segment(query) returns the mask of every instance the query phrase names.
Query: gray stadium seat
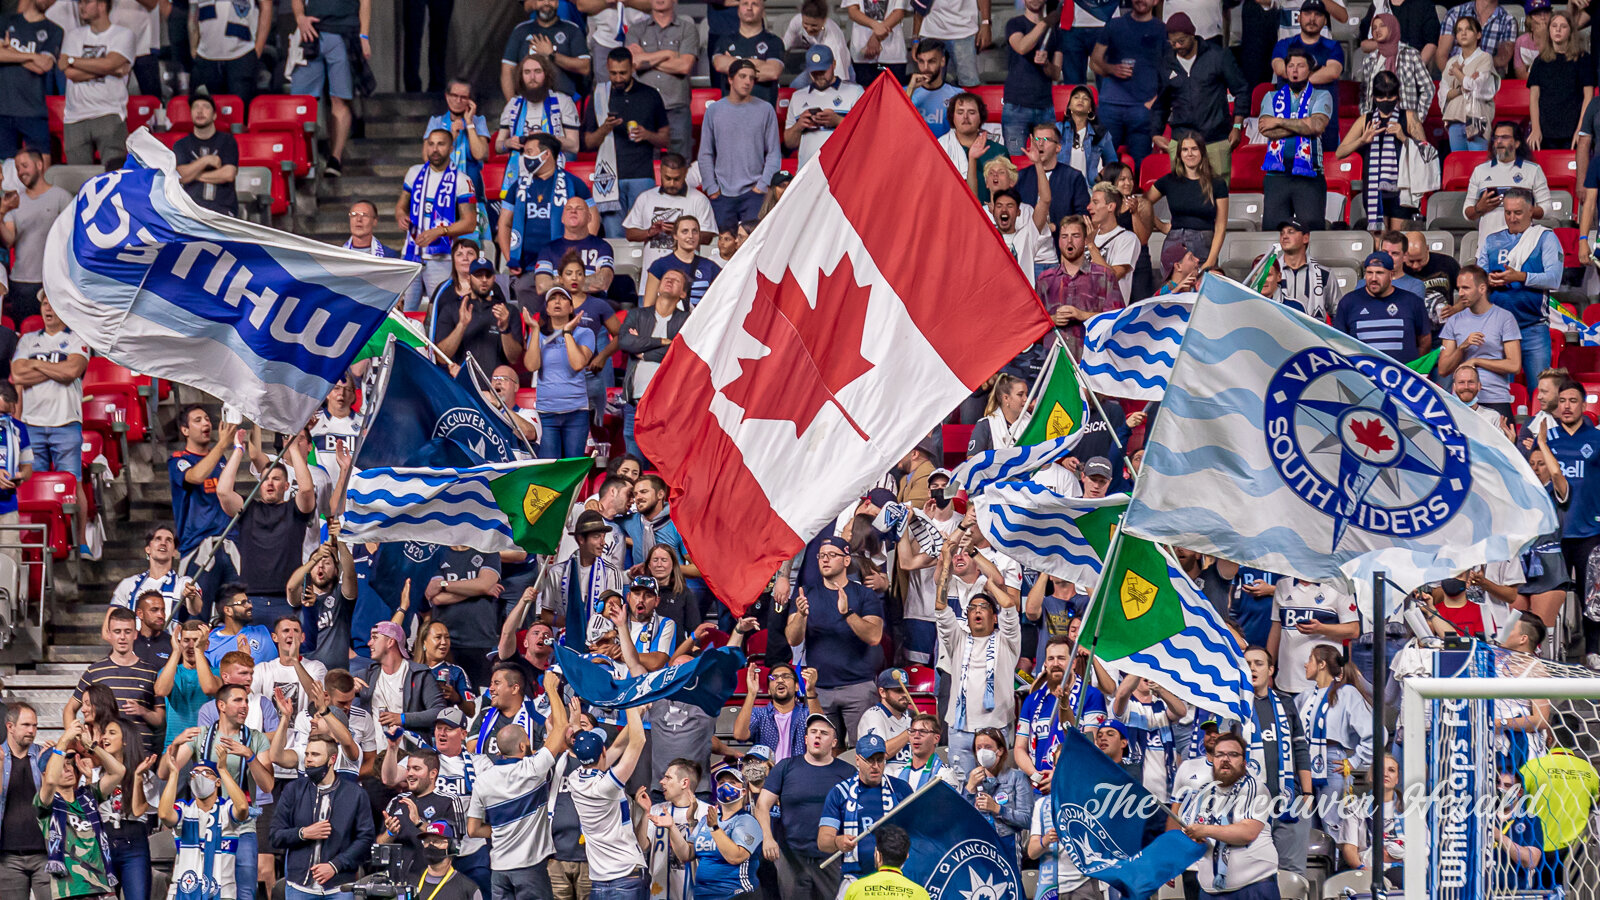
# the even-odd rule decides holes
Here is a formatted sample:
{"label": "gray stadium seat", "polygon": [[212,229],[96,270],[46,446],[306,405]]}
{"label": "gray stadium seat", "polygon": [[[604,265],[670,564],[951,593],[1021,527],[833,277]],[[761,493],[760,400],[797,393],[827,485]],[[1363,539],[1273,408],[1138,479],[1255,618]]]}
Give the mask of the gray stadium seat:
{"label": "gray stadium seat", "polygon": [[1456,257],[1460,264],[1475,263],[1479,242],[1478,232],[1474,229],[1463,234],[1458,245]]}
{"label": "gray stadium seat", "polygon": [[1227,229],[1231,231],[1260,231],[1262,223],[1262,211],[1264,199],[1262,193],[1230,193]]}
{"label": "gray stadium seat", "polygon": [[1342,194],[1330,191],[1326,196],[1325,207],[1325,218],[1328,223],[1343,223],[1347,220],[1349,198]]}
{"label": "gray stadium seat", "polygon": [[1310,900],[1310,889],[1309,884],[1305,877],[1296,873],[1285,870],[1279,870],[1277,878],[1280,897],[1284,900]]}
{"label": "gray stadium seat", "polygon": [[1472,229],[1477,226],[1465,217],[1462,211],[1466,195],[1466,191],[1437,191],[1428,196],[1425,226],[1428,230],[1444,229],[1459,231]]}
{"label": "gray stadium seat", "polygon": [[1552,228],[1559,227],[1574,227],[1576,223],[1576,209],[1573,197],[1569,192],[1562,190],[1551,190],[1551,202],[1545,209],[1545,215],[1539,220],[1542,225]]}
{"label": "gray stadium seat", "polygon": [[44,176],[48,184],[59,187],[71,194],[76,194],[85,182],[105,171],[102,167],[90,165],[53,165],[45,171]]}
{"label": "gray stadium seat", "polygon": [[1224,243],[1219,261],[1227,274],[1232,278],[1239,279],[1247,275],[1256,257],[1268,251],[1278,240],[1277,233],[1252,233],[1243,232],[1229,234]]}
{"label": "gray stadium seat", "polygon": [[641,271],[642,253],[643,243],[632,242],[619,238],[607,239],[613,250],[613,254],[616,274],[627,274],[639,281],[641,292],[643,287],[642,281],[643,275]]}
{"label": "gray stadium seat", "polygon": [[1350,267],[1330,267],[1330,273],[1337,287],[1331,300],[1335,301],[1357,287],[1362,283],[1362,275],[1357,269]]}
{"label": "gray stadium seat", "polygon": [[1351,870],[1333,875],[1323,884],[1322,893],[1323,900],[1336,900],[1341,897],[1345,889],[1349,888],[1359,892],[1364,892],[1370,889],[1371,883],[1371,873],[1359,870]]}
{"label": "gray stadium seat", "polygon": [[269,168],[260,166],[244,166],[237,169],[235,184],[237,198],[241,208],[241,215],[246,219],[264,224],[270,224],[271,193],[273,173]]}
{"label": "gray stadium seat", "polygon": [[1331,267],[1341,266],[1359,269],[1366,256],[1374,250],[1372,235],[1359,231],[1322,231],[1311,234],[1308,249],[1310,256],[1322,264]]}
{"label": "gray stadium seat", "polygon": [[1430,252],[1437,252],[1455,258],[1455,238],[1451,232],[1445,231],[1430,230],[1422,232]]}
{"label": "gray stadium seat", "polygon": [[1161,278],[1161,253],[1167,236],[1158,231],[1153,231],[1146,245],[1157,280]]}

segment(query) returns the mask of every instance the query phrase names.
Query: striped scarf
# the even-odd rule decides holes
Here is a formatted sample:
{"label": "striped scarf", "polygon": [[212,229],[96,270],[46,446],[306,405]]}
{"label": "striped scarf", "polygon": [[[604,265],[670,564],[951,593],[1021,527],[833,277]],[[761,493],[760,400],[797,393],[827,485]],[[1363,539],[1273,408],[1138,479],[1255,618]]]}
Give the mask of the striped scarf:
{"label": "striped scarf", "polygon": [[[1312,150],[1315,137],[1298,137],[1273,139],[1269,143],[1263,166],[1264,171],[1307,177],[1313,177],[1318,174]],[[1271,96],[1273,115],[1279,118],[1303,119],[1308,117],[1314,89],[1309,83],[1305,85],[1292,116],[1289,107],[1294,100],[1290,84],[1286,83],[1278,87]],[[1290,159],[1285,159],[1286,149]]]}
{"label": "striped scarf", "polygon": [[1381,194],[1397,192],[1402,140],[1384,130],[1403,114],[1398,110],[1386,116],[1375,110],[1369,114],[1368,130],[1377,135],[1367,147],[1366,176],[1364,183],[1364,199],[1369,223],[1381,223],[1384,219]]}
{"label": "striped scarf", "polygon": [[[956,731],[970,731],[967,722],[967,678],[973,662],[977,638],[968,633],[964,636],[966,644],[960,679],[955,687],[958,694],[957,708]],[[983,707],[985,712],[992,712],[995,708],[995,672],[997,665],[997,652],[999,635],[998,628],[987,636],[984,650],[985,684]]]}
{"label": "striped scarf", "polygon": [[107,884],[114,887],[119,883],[112,866],[109,841],[100,818],[98,807],[93,794],[87,787],[80,785],[75,789],[73,802],[80,809],[75,813],[57,790],[52,798],[50,819],[47,829],[47,859],[46,870],[50,875],[60,878],[67,877],[65,858],[66,833],[72,828],[69,819],[75,815],[80,816],[88,822],[94,834],[100,857],[100,864],[107,877]]}
{"label": "striped scarf", "polygon": [[[688,900],[694,896],[693,887],[696,875],[697,861],[693,859],[686,863],[679,862],[671,848],[668,828],[650,823],[648,832],[650,839],[648,862],[650,878],[649,896],[658,900]],[[674,823],[673,828],[677,828],[691,844],[690,833],[698,822],[705,818],[697,799],[692,806],[685,808],[675,807],[669,802],[653,804],[650,814],[674,816],[679,809],[687,809],[686,822],[682,824]]]}
{"label": "striped scarf", "polygon": [[[1291,800],[1295,791],[1296,778],[1293,763],[1292,724],[1286,704],[1278,693],[1269,687],[1265,698],[1270,704],[1272,709],[1279,782],[1278,793],[1285,801]],[[1270,789],[1266,781],[1265,752],[1263,737],[1264,730],[1258,720],[1254,727],[1247,756],[1247,764],[1251,775],[1261,780],[1263,785]],[[1252,704],[1252,716],[1256,708]],[[1290,815],[1286,809],[1285,816]]]}
{"label": "striped scarf", "polygon": [[[564,133],[564,127],[560,120],[559,101],[556,92],[550,91],[536,109],[531,106],[529,101],[519,95],[510,101],[516,110],[509,131],[511,137],[524,138],[531,134],[539,132],[551,134],[559,139]],[[497,195],[501,199],[509,199],[512,195],[523,158],[523,151],[513,149],[508,157],[505,173]],[[558,156],[558,169],[564,166],[567,158],[562,154]],[[530,119],[530,112],[536,112],[538,117]]]}
{"label": "striped scarf", "polygon": [[893,776],[899,778],[909,784],[914,791],[921,788],[932,780],[940,777],[942,772],[951,767],[935,753],[924,766],[913,768],[909,762]]}
{"label": "striped scarf", "polygon": [[1302,722],[1310,750],[1310,766],[1315,789],[1327,786],[1329,773],[1328,764],[1327,719],[1333,698],[1333,686],[1315,689],[1318,693],[1301,711]]}
{"label": "striped scarf", "polygon": [[411,229],[407,233],[403,256],[407,261],[420,261],[424,255],[446,255],[450,253],[451,239],[447,236],[438,237],[426,247],[420,247],[415,243],[413,235],[440,225],[454,224],[457,218],[456,205],[458,168],[449,164],[440,175],[431,197],[427,196],[426,185],[432,166],[424,163],[409,187],[409,214]]}
{"label": "striped scarf", "polygon": [[[846,781],[841,785],[845,793],[845,801],[841,829],[842,833],[854,838],[860,835],[863,826],[860,820],[862,783],[858,774]],[[895,800],[889,777],[884,776],[879,786],[880,794],[880,817],[888,813],[894,806]],[[858,863],[859,842],[845,853],[844,860],[849,863]]]}

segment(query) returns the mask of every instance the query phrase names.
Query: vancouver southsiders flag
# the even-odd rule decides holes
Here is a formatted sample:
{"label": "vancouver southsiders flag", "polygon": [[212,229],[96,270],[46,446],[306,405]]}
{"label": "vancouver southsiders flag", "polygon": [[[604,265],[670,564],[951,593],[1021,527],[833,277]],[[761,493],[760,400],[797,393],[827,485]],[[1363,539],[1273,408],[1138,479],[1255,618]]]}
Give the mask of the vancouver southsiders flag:
{"label": "vancouver southsiders flag", "polygon": [[880,76],[716,280],[670,349],[639,405],[636,428],[638,442],[672,487],[672,515],[694,562],[720,598],[740,612],[759,597],[777,567],[856,499],[970,393],[1050,327],[1048,317],[1001,239],[901,89]]}

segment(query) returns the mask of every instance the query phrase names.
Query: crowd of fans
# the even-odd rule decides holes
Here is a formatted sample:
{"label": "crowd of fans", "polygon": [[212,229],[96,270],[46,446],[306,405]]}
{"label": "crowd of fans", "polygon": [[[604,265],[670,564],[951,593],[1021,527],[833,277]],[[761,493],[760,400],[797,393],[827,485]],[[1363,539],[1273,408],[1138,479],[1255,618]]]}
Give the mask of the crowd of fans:
{"label": "crowd of fans", "polygon": [[[954,448],[930,436],[778,572],[764,597],[737,618],[709,592],[672,521],[667,488],[632,438],[635,406],[691,312],[788,184],[881,72],[901,82],[1075,351],[1092,315],[1194,287],[1202,273],[1228,264],[1241,175],[1261,184],[1259,227],[1278,236],[1278,252],[1260,262],[1263,292],[1408,363],[1439,348],[1432,375],[1516,442],[1566,517],[1524,557],[1449,578],[1421,595],[1439,632],[1494,638],[1521,659],[1566,652],[1550,635],[1572,593],[1590,595],[1600,484],[1584,477],[1597,432],[1578,372],[1555,367],[1546,304],[1585,273],[1600,167],[1592,165],[1595,63],[1584,49],[1588,10],[1530,0],[1522,17],[1489,0],[1439,11],[1422,0],[1387,0],[1358,19],[1336,0],[1023,3],[995,35],[989,0],[874,2],[807,0],[779,35],[759,0],[710,5],[706,37],[672,0],[530,0],[501,57],[499,98],[443,76],[448,0],[405,3],[407,87],[419,88],[425,27],[429,88],[443,99],[391,209],[406,245],[390,248],[373,236],[387,198],[350,205],[348,249],[421,261],[424,273],[403,308],[418,315],[444,366],[474,358],[540,457],[610,456],[565,520],[568,537],[550,559],[450,547],[394,607],[373,582],[376,545],[341,541],[339,518],[361,416],[352,375],[274,464],[270,434],[185,406],[169,466],[173,522],[147,534],[148,570],[119,584],[102,625],[109,654],[86,671],[49,748],[30,704],[8,705],[1,781],[0,896],[150,898],[152,833],[172,831],[175,896],[349,897],[356,879],[387,870],[432,900],[833,899],[853,878],[892,876],[907,850],[898,828],[860,834],[929,780],[944,780],[994,825],[998,842],[1063,898],[1102,897],[1066,854],[1047,794],[1065,730],[1082,729],[1208,848],[1184,884],[1191,896],[1275,898],[1278,871],[1305,873],[1314,831],[1338,846],[1336,868],[1399,867],[1405,838],[1395,815],[1377,860],[1360,814],[1214,819],[1203,800],[1374,794],[1391,803],[1399,766],[1370,726],[1372,629],[1342,592],[1180,550],[1182,568],[1233,627],[1256,690],[1257,740],[1185,703],[1159,680],[1114,677],[1076,645],[1086,590],[1024,568],[991,548],[947,489]],[[12,254],[6,312],[25,334],[0,327],[0,523],[15,520],[15,484],[44,469],[81,475],[81,380],[91,351],[56,318],[41,288],[44,233],[71,197],[43,179],[53,157],[45,96],[64,92],[66,157],[120,161],[129,78],[159,94],[159,10],[130,0],[21,0],[0,59],[0,156],[16,159],[0,232]],[[293,28],[273,42],[273,4],[195,2],[167,14],[170,63],[218,94],[284,90],[330,97],[328,175],[338,175],[370,44],[365,1],[292,0]],[[727,643],[750,656],[728,724],[673,698],[623,713],[581,703],[552,663],[555,642],[569,639],[620,675],[640,675]],[[1100,497],[1132,486],[1150,410],[1102,397],[1076,453],[1033,477],[1068,496]],[[191,97],[193,131],[176,144],[180,177],[198,204],[234,214],[238,152],[211,99]],[[1028,350],[954,412],[976,451],[1015,445],[1044,347]],[[1444,154],[1483,151],[1461,204],[1477,249],[1459,258],[1433,251],[1418,230]],[[1503,792],[1555,766],[1547,702],[1496,706]],[[1328,165],[1355,155],[1363,175],[1348,218],[1372,231],[1371,254],[1326,265],[1310,249],[1333,222]],[[1564,861],[1520,818],[1499,831],[1496,876],[1525,890],[1559,885]],[[1580,250],[1563,249],[1550,181],[1528,151],[1571,149],[1583,184]],[[978,91],[979,57],[1000,39],[1007,77],[1000,93]],[[880,513],[901,503],[933,543],[882,530]],[[1504,117],[1495,101],[1511,79],[1527,84],[1528,117]],[[725,93],[696,120],[690,80],[702,73]],[[1581,616],[1584,663],[1600,671],[1600,623]],[[638,278],[623,273],[614,254],[624,240],[641,249]],[[581,634],[565,635],[570,599],[592,611]],[[1333,270],[1358,264],[1361,280],[1342,288]]]}

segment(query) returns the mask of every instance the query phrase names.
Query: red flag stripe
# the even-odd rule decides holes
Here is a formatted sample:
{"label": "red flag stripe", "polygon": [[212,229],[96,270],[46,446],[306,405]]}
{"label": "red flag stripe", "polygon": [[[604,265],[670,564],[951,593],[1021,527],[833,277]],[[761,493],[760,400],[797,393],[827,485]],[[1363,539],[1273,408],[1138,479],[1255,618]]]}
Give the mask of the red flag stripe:
{"label": "red flag stripe", "polygon": [[[831,185],[849,185],[831,192],[889,284],[893,287],[921,332],[963,384],[975,388],[1013,358],[1017,349],[1011,340],[974,340],[972,336],[1003,329],[1007,338],[1039,339],[1052,328],[1048,315],[996,229],[949,228],[948,223],[978,221],[986,214],[976,198],[959,180],[948,177],[953,166],[902,89],[886,72],[875,82],[818,154]],[[908,127],[923,130],[922,136],[907,135]],[[907,184],[917,185],[916,194],[906,194]]]}

